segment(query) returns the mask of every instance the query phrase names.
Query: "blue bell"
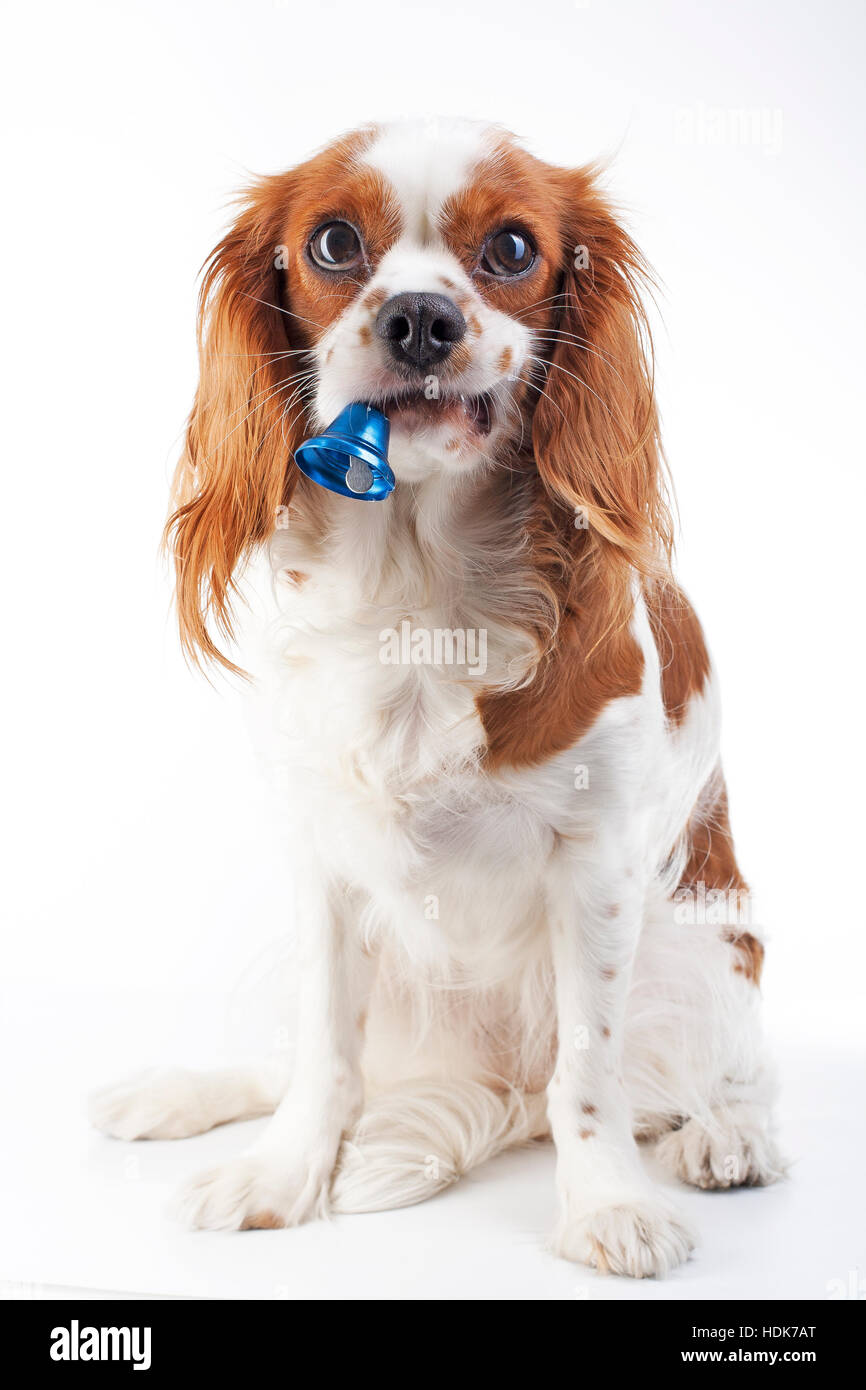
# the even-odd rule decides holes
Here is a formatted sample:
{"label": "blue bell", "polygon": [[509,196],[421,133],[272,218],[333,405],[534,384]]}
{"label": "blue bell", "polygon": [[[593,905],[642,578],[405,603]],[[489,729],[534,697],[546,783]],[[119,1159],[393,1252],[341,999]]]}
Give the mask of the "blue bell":
{"label": "blue bell", "polygon": [[353,402],[340,413],[323,435],[306,440],[295,452],[294,457],[299,469],[310,479],[329,490],[344,496],[365,500],[383,500],[395,487],[395,477],[386,460],[390,428],[388,417],[377,409],[362,402]]}

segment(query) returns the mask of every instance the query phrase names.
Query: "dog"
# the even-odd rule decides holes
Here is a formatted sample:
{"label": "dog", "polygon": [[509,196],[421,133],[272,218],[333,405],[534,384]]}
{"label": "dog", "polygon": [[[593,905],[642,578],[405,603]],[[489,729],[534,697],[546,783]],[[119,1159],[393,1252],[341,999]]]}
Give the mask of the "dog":
{"label": "dog", "polygon": [[[591,168],[565,169],[542,162],[501,129],[452,120],[363,127],[296,168],[255,183],[205,269],[200,308],[200,376],[168,526],[182,647],[193,660],[241,669],[230,653],[244,565],[258,551],[270,555],[277,603],[270,649],[288,813],[287,873],[294,887],[298,961],[297,1038],[290,1066],[213,1073],[157,1072],[98,1092],[90,1111],[99,1128],[123,1139],[184,1137],[233,1120],[273,1114],[248,1152],[193,1179],[178,1200],[190,1226],[218,1230],[288,1227],[325,1213],[382,1210],[424,1200],[506,1147],[553,1137],[559,1205],[552,1246],[560,1255],[618,1275],[661,1276],[688,1258],[694,1238],[668,1197],[648,1176],[642,1144],[683,1181],[705,1189],[772,1182],[784,1171],[773,1132],[774,1084],[761,1033],[759,981],[765,951],[734,851],[720,759],[718,687],[698,618],[671,575],[672,534],[643,305],[648,272]],[[354,401],[376,406],[390,419],[394,492],[376,504],[327,491],[298,472],[293,451]]]}

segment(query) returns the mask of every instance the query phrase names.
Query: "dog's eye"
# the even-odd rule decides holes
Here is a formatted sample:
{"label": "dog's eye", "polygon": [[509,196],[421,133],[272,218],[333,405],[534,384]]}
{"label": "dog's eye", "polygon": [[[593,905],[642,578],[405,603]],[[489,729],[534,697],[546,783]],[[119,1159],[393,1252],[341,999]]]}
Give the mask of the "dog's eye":
{"label": "dog's eye", "polygon": [[495,234],[487,241],[482,254],[481,266],[488,272],[500,277],[512,276],[527,270],[534,262],[536,255],[535,247],[526,235],[515,230],[505,229]]}
{"label": "dog's eye", "polygon": [[351,268],[362,261],[363,252],[361,242],[357,232],[350,224],[340,221],[335,221],[319,229],[313,236],[309,244],[309,253],[314,262],[322,268],[330,270]]}

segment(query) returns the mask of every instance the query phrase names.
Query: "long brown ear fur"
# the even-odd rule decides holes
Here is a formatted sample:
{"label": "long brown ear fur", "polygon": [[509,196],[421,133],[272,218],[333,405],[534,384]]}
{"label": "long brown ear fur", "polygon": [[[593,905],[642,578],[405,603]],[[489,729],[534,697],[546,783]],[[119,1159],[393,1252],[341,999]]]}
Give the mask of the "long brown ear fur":
{"label": "long brown ear fur", "polygon": [[594,561],[626,559],[646,578],[665,576],[668,571],[674,533],[664,490],[663,463],[653,391],[650,335],[639,291],[648,278],[640,252],[616,220],[596,185],[596,170],[559,171],[563,216],[563,270],[550,364],[533,420],[533,441],[537,470],[548,492],[573,513],[579,509],[588,524],[585,550],[595,551]]}
{"label": "long brown ear fur", "polygon": [[231,671],[240,672],[215,643],[212,630],[225,642],[233,638],[232,600],[237,592],[237,573],[252,549],[270,533],[278,505],[287,503],[294,484],[289,423],[284,417],[297,357],[288,355],[290,317],[281,307],[276,259],[281,223],[291,196],[291,173],[260,181],[246,197],[241,215],[207,262],[200,294],[198,330],[200,378],[174,483],[172,512],[163,539],[175,562],[177,611],[183,649],[192,662],[217,662]]}

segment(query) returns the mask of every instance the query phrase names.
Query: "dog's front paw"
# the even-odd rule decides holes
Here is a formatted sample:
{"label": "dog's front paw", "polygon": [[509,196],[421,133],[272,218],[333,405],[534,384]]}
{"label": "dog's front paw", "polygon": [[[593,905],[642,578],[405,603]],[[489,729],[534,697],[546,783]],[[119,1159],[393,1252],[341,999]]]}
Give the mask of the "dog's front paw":
{"label": "dog's front paw", "polygon": [[604,1207],[578,1218],[565,1214],[554,1235],[554,1250],[562,1257],[594,1267],[600,1272],[639,1278],[664,1275],[687,1259],[694,1246],[693,1237],[677,1213],[658,1198],[648,1198]]}
{"label": "dog's front paw", "polygon": [[174,1214],[186,1225],[196,1229],[227,1230],[273,1229],[292,1226],[327,1213],[330,1171],[320,1165],[304,1165],[270,1156],[250,1154],[227,1162],[197,1175],[182,1188],[173,1205]]}

